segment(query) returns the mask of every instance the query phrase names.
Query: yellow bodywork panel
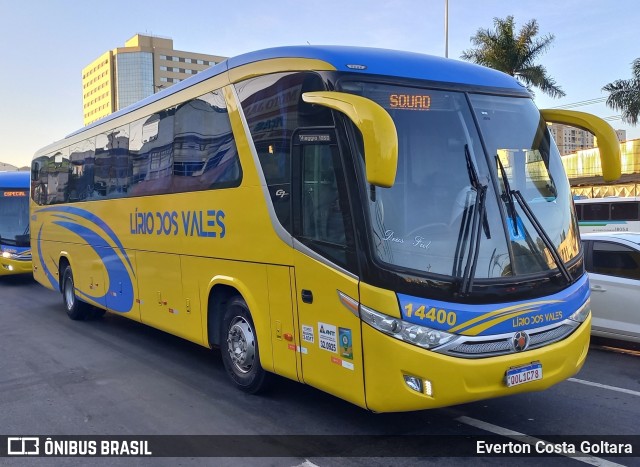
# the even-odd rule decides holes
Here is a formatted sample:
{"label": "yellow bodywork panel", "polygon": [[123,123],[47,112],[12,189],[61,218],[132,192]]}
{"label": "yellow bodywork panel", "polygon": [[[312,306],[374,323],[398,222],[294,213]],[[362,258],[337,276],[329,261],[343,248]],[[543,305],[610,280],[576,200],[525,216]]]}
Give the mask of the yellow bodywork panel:
{"label": "yellow bodywork panel", "polygon": [[334,71],[335,67],[324,61],[316,59],[296,58],[278,58],[276,59],[264,60],[251,63],[229,70],[228,74],[230,83],[235,83],[247,79],[268,74],[291,71],[303,71],[307,70],[320,71]]}
{"label": "yellow bodywork panel", "polygon": [[[545,389],[564,380],[578,372],[586,359],[590,337],[590,317],[571,335],[562,341],[540,348],[512,354],[482,359],[469,359],[447,356],[396,340],[364,324],[362,329],[363,347],[366,354],[365,363],[367,409],[380,412],[394,412],[420,410],[460,404],[489,398]],[[540,380],[512,387],[506,387],[505,374],[509,368],[527,365],[533,362],[541,363],[544,377]],[[431,396],[411,390],[404,380],[404,375],[410,375],[430,382]]]}
{"label": "yellow bodywork panel", "polygon": [[361,282],[360,285],[360,303],[363,305],[381,313],[400,319],[402,318],[396,293],[390,290],[380,288]]}
{"label": "yellow bodywork panel", "polygon": [[568,125],[583,129],[594,134],[597,139],[598,146],[600,153],[603,177],[605,181],[614,181],[620,178],[621,174],[621,157],[619,143],[615,132],[611,126],[605,121],[594,115],[582,112],[568,110],[552,109],[542,109],[540,112],[543,118],[548,122]]}
{"label": "yellow bodywork panel", "polygon": [[395,124],[387,111],[378,104],[366,98],[351,94],[331,91],[306,92],[301,96],[305,102],[325,106],[342,112],[352,120],[361,132],[364,140],[364,144],[367,180],[370,184],[387,188],[393,186],[396,176],[398,156],[398,139]]}
{"label": "yellow bodywork panel", "polygon": [[7,275],[19,274],[32,273],[32,261],[28,261],[16,260],[8,258],[0,257],[0,276]]}

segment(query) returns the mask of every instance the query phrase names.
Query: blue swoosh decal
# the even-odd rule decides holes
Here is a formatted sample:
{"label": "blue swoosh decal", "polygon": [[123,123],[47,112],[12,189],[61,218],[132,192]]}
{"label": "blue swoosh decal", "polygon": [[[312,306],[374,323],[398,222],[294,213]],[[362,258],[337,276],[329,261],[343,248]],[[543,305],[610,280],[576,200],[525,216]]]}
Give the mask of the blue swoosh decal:
{"label": "blue swoosh decal", "polygon": [[[118,237],[106,223],[95,215],[82,209],[73,207],[48,207],[38,212],[50,212],[55,219],[52,223],[69,231],[80,237],[97,255],[101,260],[106,270],[108,277],[108,288],[102,296],[93,296],[86,293],[76,287],[76,292],[82,300],[96,303],[113,311],[123,313],[130,312],[134,302],[134,291],[130,273],[117,251],[119,250],[122,256],[130,268],[131,274],[135,274],[128,256]],[[53,287],[57,287],[57,281],[45,265],[42,254],[41,241],[42,225],[38,234],[37,246],[41,265]],[[79,217],[93,224],[90,228],[74,221],[73,215]],[[117,246],[116,250],[110,245],[105,236],[109,238]]]}
{"label": "blue swoosh decal", "polygon": [[59,284],[55,277],[50,271],[43,260],[43,256],[41,246],[41,234],[43,226],[41,224],[38,234],[37,243],[38,255],[41,266],[51,284],[54,289],[59,289]]}

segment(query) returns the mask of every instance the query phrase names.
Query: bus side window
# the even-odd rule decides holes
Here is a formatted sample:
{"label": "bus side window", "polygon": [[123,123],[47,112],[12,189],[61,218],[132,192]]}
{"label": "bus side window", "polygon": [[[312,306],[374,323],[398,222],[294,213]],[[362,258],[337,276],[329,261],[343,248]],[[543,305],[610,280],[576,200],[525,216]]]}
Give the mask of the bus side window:
{"label": "bus side window", "polygon": [[345,231],[343,218],[339,200],[335,169],[333,162],[331,147],[327,145],[310,145],[303,148],[302,157],[303,170],[302,235],[310,239],[341,245],[345,245]]}
{"label": "bus side window", "polygon": [[594,203],[592,204],[585,204],[583,207],[583,219],[587,221],[590,220],[609,220],[609,203]]}
{"label": "bus side window", "polygon": [[301,134],[294,135],[293,171],[294,189],[293,217],[294,235],[304,244],[336,264],[352,271],[357,270],[357,261],[355,255],[355,240],[345,177],[337,144],[301,142],[306,138],[335,138],[329,134],[318,131],[301,136]]}
{"label": "bus side window", "polygon": [[34,160],[32,164],[32,178],[31,189],[32,191],[31,196],[35,203],[39,205],[43,205],[47,204],[48,180],[48,176],[49,156],[41,156]]}
{"label": "bus side window", "polygon": [[640,220],[638,209],[640,203],[631,201],[627,201],[629,202],[612,203],[611,208],[611,220],[617,220],[636,221]]}

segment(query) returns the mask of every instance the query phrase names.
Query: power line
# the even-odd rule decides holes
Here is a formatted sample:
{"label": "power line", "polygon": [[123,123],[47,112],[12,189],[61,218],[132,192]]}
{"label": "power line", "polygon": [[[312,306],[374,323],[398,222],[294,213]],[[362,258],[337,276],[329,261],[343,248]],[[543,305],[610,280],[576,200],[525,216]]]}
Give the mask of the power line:
{"label": "power line", "polygon": [[604,102],[607,100],[607,97],[601,97],[597,98],[594,98],[586,100],[576,102],[562,105],[554,107],[552,108],[559,109],[567,109],[584,106],[596,104]]}
{"label": "power line", "polygon": [[[567,104],[559,106],[553,107],[551,108],[558,109],[569,109],[577,107],[592,105],[605,102],[607,99],[607,97],[600,97],[598,98],[594,98]],[[608,121],[613,121],[622,120],[622,115],[612,115],[614,116],[602,117],[603,120]]]}

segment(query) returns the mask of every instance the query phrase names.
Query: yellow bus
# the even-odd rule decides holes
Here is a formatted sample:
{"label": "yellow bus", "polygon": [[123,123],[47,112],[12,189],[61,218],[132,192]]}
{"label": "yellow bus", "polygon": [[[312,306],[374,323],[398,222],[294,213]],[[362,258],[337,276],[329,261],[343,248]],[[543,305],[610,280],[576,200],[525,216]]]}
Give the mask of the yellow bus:
{"label": "yellow bus", "polygon": [[29,189],[30,185],[29,172],[0,172],[0,276],[20,274],[30,274],[32,270],[29,227]]}
{"label": "yellow bus", "polygon": [[578,121],[598,134],[606,177],[615,178],[619,165],[613,129],[593,116],[565,111],[538,111],[529,92],[508,75],[474,65],[413,53],[365,48],[304,46],[269,49],[232,58],[97,122],[37,152],[32,163],[31,229],[35,278],[45,286],[61,292],[68,316],[76,321],[109,312],[136,320],[206,347],[219,347],[227,372],[237,387],[252,394],[263,390],[274,374],[302,382],[376,412],[418,410],[547,388],[578,372],[588,352],[590,324],[589,292],[570,187],[545,121]]}

